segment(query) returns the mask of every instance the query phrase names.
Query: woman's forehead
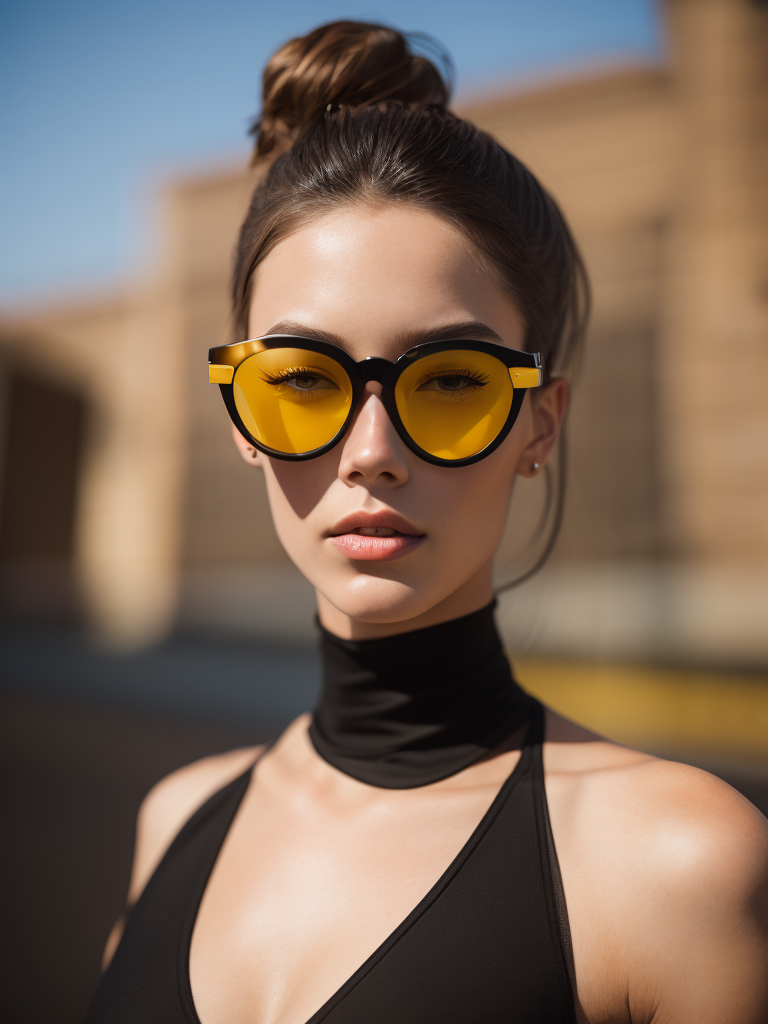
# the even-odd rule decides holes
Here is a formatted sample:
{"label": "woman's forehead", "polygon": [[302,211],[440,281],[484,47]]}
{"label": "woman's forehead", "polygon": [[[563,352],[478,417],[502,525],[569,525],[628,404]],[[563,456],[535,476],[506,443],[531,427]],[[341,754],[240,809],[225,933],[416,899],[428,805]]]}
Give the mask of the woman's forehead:
{"label": "woman's forehead", "polygon": [[404,338],[474,321],[487,327],[485,338],[497,335],[506,345],[520,346],[523,332],[522,317],[507,294],[481,266],[460,232],[433,214],[403,205],[380,209],[356,207],[335,211],[298,229],[275,246],[254,273],[249,333],[253,336],[272,332],[273,325],[290,322],[338,336],[351,351],[363,338],[377,349],[397,347]]}
{"label": "woman's forehead", "polygon": [[[277,244],[256,270],[257,280],[267,278],[272,286],[279,277],[282,287],[330,284],[340,289],[377,291],[416,287],[424,280],[443,289],[460,288],[466,275],[476,277],[481,268],[463,237],[457,230],[435,215],[407,205],[372,208],[360,205],[335,210],[302,225]],[[300,280],[290,277],[291,270],[299,272]]]}

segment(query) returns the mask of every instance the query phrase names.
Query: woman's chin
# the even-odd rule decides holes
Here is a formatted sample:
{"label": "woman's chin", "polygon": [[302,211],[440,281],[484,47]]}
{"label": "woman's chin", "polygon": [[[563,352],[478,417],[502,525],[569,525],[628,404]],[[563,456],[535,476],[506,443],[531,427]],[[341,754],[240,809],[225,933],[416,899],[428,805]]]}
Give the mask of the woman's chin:
{"label": "woman's chin", "polygon": [[358,573],[351,579],[329,586],[327,578],[321,581],[321,585],[315,584],[318,594],[339,613],[359,622],[374,625],[402,623],[423,615],[443,599],[442,595],[435,594],[432,587],[426,590],[412,584],[362,573]]}

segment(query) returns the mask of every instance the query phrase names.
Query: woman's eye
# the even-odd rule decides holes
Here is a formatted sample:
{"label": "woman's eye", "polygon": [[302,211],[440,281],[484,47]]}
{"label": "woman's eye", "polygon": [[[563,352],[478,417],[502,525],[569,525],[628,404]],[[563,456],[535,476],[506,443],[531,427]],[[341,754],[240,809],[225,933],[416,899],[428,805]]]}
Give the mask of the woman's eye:
{"label": "woman's eye", "polygon": [[318,390],[335,389],[335,385],[329,379],[316,375],[305,374],[307,375],[298,375],[291,378],[287,383],[299,390]]}
{"label": "woman's eye", "polygon": [[314,392],[326,390],[338,390],[337,385],[328,378],[318,373],[296,373],[285,375],[269,381],[269,383],[279,385],[300,392]]}
{"label": "woman's eye", "polygon": [[470,388],[482,387],[486,383],[463,375],[444,375],[433,377],[424,383],[416,390],[423,391],[461,392]]}

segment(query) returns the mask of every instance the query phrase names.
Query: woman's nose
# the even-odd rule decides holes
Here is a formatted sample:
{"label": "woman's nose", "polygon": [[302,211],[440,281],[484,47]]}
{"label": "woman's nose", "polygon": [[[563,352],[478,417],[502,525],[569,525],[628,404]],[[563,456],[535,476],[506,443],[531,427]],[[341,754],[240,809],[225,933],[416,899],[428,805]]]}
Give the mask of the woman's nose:
{"label": "woman's nose", "polygon": [[370,381],[366,386],[352,424],[342,443],[343,448],[339,468],[339,477],[351,486],[361,484],[399,486],[407,481],[409,474],[405,459],[406,450],[393,425],[381,400],[382,385]]}

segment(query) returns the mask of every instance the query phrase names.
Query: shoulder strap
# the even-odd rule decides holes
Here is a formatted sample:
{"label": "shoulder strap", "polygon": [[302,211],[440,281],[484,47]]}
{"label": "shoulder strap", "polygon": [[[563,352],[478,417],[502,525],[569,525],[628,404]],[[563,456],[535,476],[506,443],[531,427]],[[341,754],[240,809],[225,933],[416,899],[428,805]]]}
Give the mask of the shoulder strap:
{"label": "shoulder strap", "polygon": [[[213,793],[198,806],[183,823],[169,844],[163,856],[157,865],[144,890],[152,883],[154,879],[176,855],[180,846],[184,844],[188,838],[202,823],[223,815],[223,820],[228,828],[245,794],[253,772],[256,766],[274,743],[272,738],[260,751],[249,766],[239,775],[225,784]],[[123,915],[127,918],[143,895],[143,891],[138,900],[126,905]]]}
{"label": "shoulder strap", "polygon": [[571,1009],[575,1023],[575,1003],[576,981],[571,937],[564,891],[556,850],[553,838],[544,782],[543,747],[546,726],[545,707],[536,700],[528,741],[532,747],[532,780],[538,839],[550,926],[556,940],[555,944],[560,954],[558,964],[561,986],[565,1002]]}

